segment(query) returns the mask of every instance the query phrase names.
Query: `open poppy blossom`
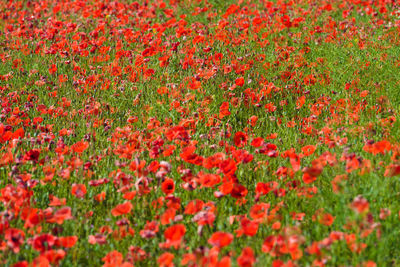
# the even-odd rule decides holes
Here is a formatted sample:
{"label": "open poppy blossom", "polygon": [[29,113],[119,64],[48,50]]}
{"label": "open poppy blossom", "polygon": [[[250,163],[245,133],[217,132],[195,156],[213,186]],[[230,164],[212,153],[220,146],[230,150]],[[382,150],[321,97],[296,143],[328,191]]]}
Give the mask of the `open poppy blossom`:
{"label": "open poppy blossom", "polygon": [[78,153],[82,153],[83,152],[88,148],[89,144],[89,143],[84,141],[80,141],[75,144],[71,146],[71,148],[74,152]]}
{"label": "open poppy blossom", "polygon": [[234,142],[236,146],[241,147],[247,144],[247,140],[248,138],[246,134],[242,132],[237,132],[234,137]]}
{"label": "open poppy blossom", "polygon": [[73,218],[72,213],[70,207],[65,207],[58,209],[52,216],[48,216],[47,221],[47,222],[56,223],[61,225],[66,220],[74,219]]}
{"label": "open poppy blossom", "polygon": [[57,239],[56,243],[61,245],[62,247],[69,248],[74,247],[78,240],[78,237],[76,236],[70,236],[68,237],[61,237]]}
{"label": "open poppy blossom", "polygon": [[86,186],[83,184],[74,184],[72,185],[71,194],[78,198],[84,198],[87,192]]}
{"label": "open poppy blossom", "polygon": [[168,179],[164,180],[161,187],[163,192],[167,195],[172,194],[174,192],[175,188],[174,181],[172,179],[166,178]]}
{"label": "open poppy blossom", "polygon": [[166,252],[159,257],[157,261],[159,265],[157,266],[164,267],[170,267],[174,266],[173,262],[174,256],[172,253]]}
{"label": "open poppy blossom", "polygon": [[237,261],[239,266],[242,267],[251,267],[256,261],[256,259],[254,255],[254,252],[251,247],[246,247],[242,252],[238,258]]}
{"label": "open poppy blossom", "polygon": [[9,228],[5,231],[4,236],[7,243],[7,246],[11,248],[14,253],[18,253],[20,251],[20,247],[25,241],[25,234],[22,230],[14,228]]}
{"label": "open poppy blossom", "polygon": [[177,224],[168,228],[164,233],[165,238],[170,241],[177,241],[181,240],[186,231],[186,230],[185,226],[181,224]]}
{"label": "open poppy blossom", "polygon": [[208,243],[214,246],[221,248],[230,245],[233,240],[233,235],[229,233],[223,232],[217,232],[213,234],[212,235],[208,240]]}
{"label": "open poppy blossom", "polygon": [[243,86],[244,84],[244,78],[242,77],[240,77],[235,80],[235,84],[238,86]]}
{"label": "open poppy blossom", "polygon": [[130,201],[127,201],[122,204],[117,205],[116,207],[111,210],[111,214],[114,216],[118,216],[126,214],[128,214],[131,210],[133,206]]}
{"label": "open poppy blossom", "polygon": [[173,246],[176,248],[177,248],[181,245],[184,234],[185,236],[186,231],[186,227],[182,224],[179,224],[171,226],[170,227],[166,229],[164,233],[164,237],[166,238],[166,243],[162,246],[164,247],[168,247]]}

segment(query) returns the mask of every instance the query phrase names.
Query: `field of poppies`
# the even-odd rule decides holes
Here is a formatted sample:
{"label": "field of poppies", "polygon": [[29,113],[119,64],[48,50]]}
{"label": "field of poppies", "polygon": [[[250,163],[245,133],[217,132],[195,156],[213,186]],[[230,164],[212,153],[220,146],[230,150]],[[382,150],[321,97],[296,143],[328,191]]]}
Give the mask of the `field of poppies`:
{"label": "field of poppies", "polygon": [[124,267],[137,266],[240,267],[263,266],[283,267],[306,266],[400,266],[400,0],[241,0],[237,1],[201,0],[117,0],[8,0],[0,2],[0,266],[89,266]]}

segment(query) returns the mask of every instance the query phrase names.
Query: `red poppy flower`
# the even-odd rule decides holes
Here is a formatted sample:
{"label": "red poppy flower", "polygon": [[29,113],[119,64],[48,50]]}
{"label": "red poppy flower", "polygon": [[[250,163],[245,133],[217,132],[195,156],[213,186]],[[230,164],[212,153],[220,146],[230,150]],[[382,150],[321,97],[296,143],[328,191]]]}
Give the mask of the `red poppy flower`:
{"label": "red poppy flower", "polygon": [[303,176],[303,178],[302,179],[305,184],[309,184],[315,181],[316,179],[316,177],[312,176],[309,174],[308,173],[304,173]]}
{"label": "red poppy flower", "polygon": [[8,228],[5,232],[5,233],[4,237],[7,242],[8,247],[9,247],[12,249],[14,253],[18,253],[20,249],[20,247],[24,242],[25,238],[25,234],[22,230],[15,228]]}
{"label": "red poppy flower", "polygon": [[157,261],[159,265],[159,267],[172,267],[174,266],[173,262],[174,256],[173,254],[168,252],[164,252],[158,259]]}
{"label": "red poppy flower", "polygon": [[44,251],[42,255],[40,255],[34,259],[30,266],[39,267],[37,266],[42,267],[51,267],[50,262],[44,254]]}
{"label": "red poppy flower", "polygon": [[237,132],[234,137],[234,142],[237,147],[242,147],[246,145],[247,143],[248,138],[247,134],[246,134],[242,132]]}
{"label": "red poppy flower", "polygon": [[233,175],[237,169],[237,163],[232,159],[227,159],[220,162],[219,167],[224,174],[227,175]]}
{"label": "red poppy flower", "polygon": [[213,211],[201,211],[197,213],[196,213],[192,220],[193,222],[197,222],[198,225],[213,225],[214,222],[216,217]]}
{"label": "red poppy flower", "polygon": [[201,211],[204,205],[204,202],[201,200],[195,199],[197,200],[193,200],[188,203],[185,209],[184,214],[191,214],[191,215],[195,214],[200,211]]}
{"label": "red poppy flower", "polygon": [[335,219],[335,217],[334,217],[330,214],[328,213],[326,213],[322,215],[319,221],[320,223],[325,225],[330,226],[332,225]]}
{"label": "red poppy flower", "polygon": [[113,208],[111,212],[113,216],[118,216],[126,214],[128,214],[131,210],[133,206],[130,201],[127,201],[122,204],[117,205],[115,208]]}
{"label": "red poppy flower", "polygon": [[57,72],[57,66],[55,64],[51,64],[50,68],[49,69],[49,73],[51,74],[55,74],[53,73]]}
{"label": "red poppy flower", "polygon": [[89,143],[85,141],[80,141],[71,146],[72,151],[73,151],[80,154],[81,153],[85,151],[89,146]]}
{"label": "red poppy flower", "polygon": [[356,197],[351,204],[351,208],[358,213],[364,213],[368,211],[369,209],[369,205],[368,201],[362,196],[360,195]]}
{"label": "red poppy flower", "polygon": [[253,220],[257,220],[259,221],[267,217],[268,213],[268,209],[270,208],[270,204],[268,203],[259,203],[259,204],[252,205],[254,206],[250,209],[250,216]]}
{"label": "red poppy flower", "polygon": [[174,218],[175,218],[176,214],[176,209],[174,208],[168,208],[161,216],[161,223],[164,225],[171,223]]}
{"label": "red poppy flower", "polygon": [[252,127],[256,126],[257,120],[258,122],[258,117],[254,115],[249,118],[249,123]]}
{"label": "red poppy flower", "polygon": [[178,224],[168,227],[164,233],[164,236],[167,240],[172,242],[179,241],[182,239],[186,231],[186,227],[182,224]]}
{"label": "red poppy flower", "polygon": [[159,230],[159,226],[158,222],[154,221],[150,221],[152,222],[147,222],[143,230],[140,231],[140,236],[143,238],[150,238],[154,237]]}
{"label": "red poppy flower", "polygon": [[70,248],[74,246],[78,240],[78,237],[76,236],[69,236],[67,237],[59,237],[56,241],[56,243],[60,245],[65,248]]}
{"label": "red poppy flower", "polygon": [[50,250],[55,243],[56,239],[57,238],[52,235],[48,234],[42,234],[44,235],[37,236],[32,239],[34,240],[31,240],[31,244],[34,250],[35,249],[37,251],[41,252],[41,253],[47,250]]}
{"label": "red poppy flower", "polygon": [[222,260],[220,260],[216,263],[216,267],[231,267],[231,258],[229,256],[225,256],[220,259]]}
{"label": "red poppy flower", "polygon": [[168,248],[172,246],[176,248],[177,249],[181,244],[184,234],[185,236],[186,231],[186,227],[182,224],[179,224],[171,226],[170,227],[166,229],[164,233],[164,237],[166,238],[166,242],[160,244],[160,247]]}
{"label": "red poppy flower", "polygon": [[264,141],[264,138],[260,137],[256,137],[258,138],[254,138],[251,143],[251,146],[255,147],[259,147],[263,145]]}
{"label": "red poppy flower", "polygon": [[[45,257],[48,261],[50,263],[53,265],[57,266],[61,260],[65,257],[66,253],[64,250],[60,249],[54,250],[56,249],[51,249],[53,250],[48,250],[39,255]],[[46,264],[44,265],[40,265],[40,264],[37,266],[46,266]]]}
{"label": "red poppy flower", "polygon": [[248,192],[248,191],[245,186],[236,183],[233,188],[230,194],[231,194],[231,196],[238,199],[238,198],[242,198],[246,196]]}
{"label": "red poppy flower", "polygon": [[24,160],[31,160],[35,162],[36,161],[39,159],[40,152],[41,151],[37,149],[33,149],[29,151],[24,155]]}
{"label": "red poppy flower", "polygon": [[254,256],[254,252],[251,247],[247,247],[243,249],[241,254],[240,255],[237,260],[239,266],[242,267],[252,267],[256,260]]}
{"label": "red poppy flower", "polygon": [[186,130],[183,126],[175,126],[173,127],[168,129],[168,130],[165,134],[168,140],[171,141],[176,139],[181,140],[188,140],[189,138],[188,132]]}
{"label": "red poppy flower", "polygon": [[164,180],[161,186],[162,190],[164,193],[164,194],[168,195],[173,193],[175,189],[175,185],[173,180],[169,178],[168,178]]}
{"label": "red poppy flower", "polygon": [[92,236],[94,235],[89,235],[88,242],[93,245],[96,244],[98,244],[103,245],[107,243],[107,240],[105,236],[101,234],[95,234],[97,235]]}
{"label": "red poppy flower", "polygon": [[87,192],[86,187],[84,184],[74,184],[72,185],[72,189],[71,191],[72,195],[73,195],[78,198],[83,198]]}
{"label": "red poppy flower", "polygon": [[47,218],[47,222],[61,224],[59,225],[63,224],[64,220],[68,220],[73,218],[71,212],[71,208],[69,207],[63,207],[55,212],[53,216],[48,219]]}
{"label": "red poppy flower", "polygon": [[241,220],[241,229],[240,233],[242,233],[247,236],[253,236],[257,233],[259,224],[257,222],[249,220],[248,218],[245,218]]}
{"label": "red poppy flower", "polygon": [[222,231],[214,233],[208,240],[208,243],[212,245],[213,246],[220,247],[220,248],[230,245],[233,240],[233,235],[229,233],[221,232]]}
{"label": "red poppy flower", "polygon": [[242,77],[240,77],[235,80],[235,85],[239,86],[243,86],[244,84],[244,78]]}
{"label": "red poppy flower", "polygon": [[317,148],[313,145],[309,145],[302,148],[303,153],[305,156],[309,156],[309,155],[313,154],[316,149]]}
{"label": "red poppy flower", "polygon": [[62,206],[66,204],[66,198],[60,199],[55,196],[54,196],[50,194],[49,197],[50,202],[49,206]]}
{"label": "red poppy flower", "polygon": [[234,185],[234,182],[228,181],[226,182],[225,182],[218,187],[219,191],[224,195],[227,195],[231,193],[233,189]]}
{"label": "red poppy flower", "polygon": [[198,174],[198,180],[202,187],[207,187],[211,188],[215,186],[216,184],[220,183],[221,178],[219,175],[215,174],[212,174],[200,172]]}
{"label": "red poppy flower", "polygon": [[391,164],[387,166],[384,174],[385,177],[391,177],[396,176],[400,174],[400,165],[397,165]]}
{"label": "red poppy flower", "polygon": [[260,197],[261,195],[265,195],[277,188],[278,184],[277,182],[273,181],[274,182],[265,183],[259,182],[257,183],[255,191],[256,191],[256,197]]}
{"label": "red poppy flower", "polygon": [[11,266],[14,267],[28,267],[29,265],[27,261],[22,261],[18,262]]}
{"label": "red poppy flower", "polygon": [[223,102],[220,107],[219,114],[219,118],[222,119],[226,116],[228,116],[232,113],[229,110],[229,102]]}
{"label": "red poppy flower", "polygon": [[103,266],[104,267],[110,267],[121,266],[121,265],[123,261],[123,255],[119,252],[116,250],[112,250],[114,251],[109,252],[106,256],[102,258],[102,261],[105,262]]}

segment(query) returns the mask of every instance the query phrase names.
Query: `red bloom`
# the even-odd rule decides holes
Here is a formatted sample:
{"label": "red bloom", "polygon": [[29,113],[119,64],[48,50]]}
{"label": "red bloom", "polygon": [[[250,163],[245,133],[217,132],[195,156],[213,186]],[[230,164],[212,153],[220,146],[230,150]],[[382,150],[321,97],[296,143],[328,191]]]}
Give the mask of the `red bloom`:
{"label": "red bloom", "polygon": [[172,253],[166,252],[159,257],[157,261],[159,265],[159,267],[172,267],[174,266],[173,262],[174,256]]}
{"label": "red bloom", "polygon": [[59,225],[63,224],[64,220],[68,220],[73,218],[71,212],[71,208],[69,207],[63,207],[55,212],[53,216],[48,219],[47,218],[47,222],[61,224]]}
{"label": "red bloom", "polygon": [[183,140],[188,140],[189,138],[188,132],[186,130],[183,126],[175,126],[173,127],[168,129],[168,130],[165,134],[168,140],[171,141],[176,140],[174,139]]}
{"label": "red bloom", "polygon": [[7,245],[12,249],[14,253],[18,253],[20,249],[20,247],[24,242],[25,237],[25,233],[22,230],[14,228],[9,228],[5,231],[5,235],[4,237],[7,242]]}
{"label": "red bloom", "polygon": [[72,189],[71,191],[72,195],[73,195],[78,198],[83,198],[87,192],[86,187],[84,184],[74,184],[72,185]]}
{"label": "red bloom", "polygon": [[76,236],[70,236],[66,237],[59,237],[56,242],[58,244],[65,248],[70,248],[74,246],[78,240],[78,237]]}
{"label": "red bloom", "polygon": [[127,201],[122,204],[117,205],[111,212],[113,216],[119,216],[124,214],[128,214],[131,210],[133,206],[130,201]]}
{"label": "red bloom", "polygon": [[258,182],[256,186],[256,197],[260,197],[261,195],[265,195],[272,191],[273,190],[277,188],[278,184],[277,182],[273,181],[272,182],[266,183]]}
{"label": "red bloom", "polygon": [[387,166],[384,174],[385,177],[392,177],[400,174],[400,165],[397,165],[391,164]]}
{"label": "red bloom", "polygon": [[121,265],[123,261],[123,255],[119,252],[115,250],[114,250],[110,252],[107,255],[101,259],[103,260],[101,261],[105,262],[103,266],[104,267],[110,267],[121,266]]}
{"label": "red bloom", "polygon": [[11,266],[14,267],[28,267],[29,266],[27,261],[22,261],[18,262]]}
{"label": "red bloom", "polygon": [[229,102],[223,102],[220,107],[219,114],[219,118],[222,119],[226,116],[228,116],[232,113],[229,110]]}
{"label": "red bloom", "polygon": [[238,198],[242,198],[246,196],[248,192],[248,191],[245,186],[236,183],[233,188],[230,194],[231,194],[231,196],[238,199]]}
{"label": "red bloom", "polygon": [[260,221],[267,217],[268,213],[268,209],[270,208],[270,204],[268,203],[258,203],[260,204],[255,204],[250,210],[250,217],[255,220],[260,220]]}
{"label": "red bloom", "polygon": [[169,228],[168,227],[164,233],[164,237],[169,241],[173,241],[172,242],[176,241],[180,241],[183,237],[186,231],[186,227],[182,224],[179,224],[171,226]]}
{"label": "red bloom", "polygon": [[302,179],[305,184],[309,184],[315,181],[316,179],[316,177],[312,176],[309,174],[308,173],[304,173],[303,176],[303,178]]}
{"label": "red bloom", "polygon": [[207,187],[211,188],[215,186],[216,184],[220,183],[221,178],[219,175],[215,174],[203,173],[202,171],[198,173],[198,180],[202,187]]}
{"label": "red bloom", "polygon": [[309,156],[309,155],[313,154],[316,149],[317,148],[313,145],[309,145],[302,148],[303,153],[305,156]]}
{"label": "red bloom", "polygon": [[235,80],[235,85],[239,86],[243,86],[244,84],[244,78],[242,77],[240,77]]}
{"label": "red bloom", "polygon": [[233,175],[237,169],[237,165],[235,161],[232,159],[227,159],[220,162],[219,167],[224,174],[227,175]]}
{"label": "red bloom", "polygon": [[335,219],[335,217],[334,217],[330,214],[328,213],[326,213],[322,215],[319,221],[320,223],[325,225],[330,226],[332,225]]}
{"label": "red bloom", "polygon": [[24,155],[24,160],[30,161],[29,160],[36,162],[39,158],[40,154],[40,150],[36,149],[33,149],[29,151]]}
{"label": "red bloom", "polygon": [[201,200],[196,199],[189,202],[186,207],[185,210],[184,214],[191,214],[191,215],[195,214],[200,211],[201,211],[204,205],[204,202]]}
{"label": "red bloom", "polygon": [[83,152],[89,147],[89,143],[85,141],[80,141],[71,146],[71,148],[74,152],[79,153],[79,154]]}
{"label": "red bloom", "polygon": [[53,235],[47,234],[42,234],[44,235],[36,236],[31,242],[31,244],[34,249],[42,253],[46,251],[46,250],[50,250],[51,248],[55,243],[56,239]]}
{"label": "red bloom", "polygon": [[176,249],[180,245],[184,235],[185,235],[186,231],[186,227],[182,224],[179,224],[171,226],[170,227],[166,229],[164,233],[164,237],[166,238],[166,243],[160,245],[165,247],[168,248],[172,246],[174,246]]}
{"label": "red bloom", "polygon": [[174,181],[172,179],[168,178],[166,179],[165,179],[161,186],[163,192],[167,195],[171,194],[173,193],[175,188]]}
{"label": "red bloom", "polygon": [[49,68],[49,73],[51,74],[55,74],[53,73],[57,72],[57,66],[55,64],[51,64],[51,66]]}
{"label": "red bloom", "polygon": [[242,132],[237,132],[234,137],[234,142],[237,147],[242,147],[246,145],[247,143],[248,138],[247,134],[246,134]]}
{"label": "red bloom", "polygon": [[252,267],[255,262],[254,252],[253,251],[251,247],[248,247],[244,248],[241,254],[238,258],[237,261],[239,266],[242,267]]}
{"label": "red bloom", "polygon": [[140,231],[140,236],[143,238],[150,238],[154,237],[159,230],[159,226],[158,222],[154,221],[150,221],[152,222],[147,222],[143,230]]}
{"label": "red bloom", "polygon": [[249,220],[248,218],[245,218],[241,220],[241,228],[238,233],[240,236],[243,232],[244,235],[249,236],[253,236],[257,233],[258,229],[258,223],[254,221]]}
{"label": "red bloom", "polygon": [[364,213],[368,211],[369,209],[369,204],[367,200],[363,197],[360,195],[353,200],[353,201],[351,205],[351,208],[358,213]]}
{"label": "red bloom", "polygon": [[282,23],[285,27],[289,28],[293,25],[292,24],[290,20],[290,17],[287,15],[285,15],[281,17],[281,21]]}
{"label": "red bloom", "polygon": [[221,232],[222,231],[214,233],[208,240],[208,243],[214,246],[220,247],[221,248],[229,245],[233,240],[233,235],[229,233]]}
{"label": "red bloom", "polygon": [[[64,250],[60,249],[55,250],[51,249],[53,250],[48,250],[41,254],[40,256],[41,256],[45,257],[48,261],[50,263],[55,266],[58,266],[60,261],[65,257],[66,253]],[[43,265],[39,264],[35,266],[46,266],[47,264],[47,263]]]}
{"label": "red bloom", "polygon": [[251,146],[255,147],[259,147],[263,145],[264,141],[264,138],[260,137],[256,137],[258,138],[254,138],[251,143]]}

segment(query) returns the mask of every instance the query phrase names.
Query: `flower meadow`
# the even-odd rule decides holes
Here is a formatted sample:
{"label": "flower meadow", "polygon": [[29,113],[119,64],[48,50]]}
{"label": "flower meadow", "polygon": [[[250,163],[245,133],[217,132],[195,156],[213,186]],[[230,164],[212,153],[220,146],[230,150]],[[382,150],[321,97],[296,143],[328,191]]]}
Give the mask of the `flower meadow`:
{"label": "flower meadow", "polygon": [[0,3],[0,265],[17,267],[34,266],[85,266],[126,267],[139,266],[238,267],[352,266],[356,267],[400,266],[400,0],[227,0],[136,0],[8,0]]}

